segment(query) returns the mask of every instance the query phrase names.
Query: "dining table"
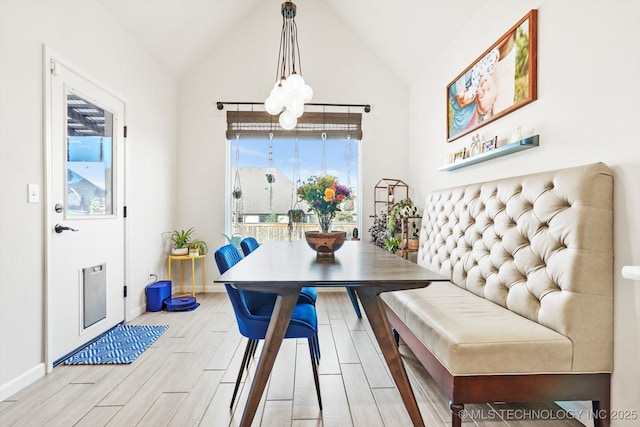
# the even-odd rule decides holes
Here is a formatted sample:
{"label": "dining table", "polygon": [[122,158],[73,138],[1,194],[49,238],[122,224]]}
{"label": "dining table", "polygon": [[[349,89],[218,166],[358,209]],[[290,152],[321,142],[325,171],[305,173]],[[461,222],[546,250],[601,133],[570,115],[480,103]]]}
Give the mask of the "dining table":
{"label": "dining table", "polygon": [[334,255],[333,259],[328,260],[316,257],[316,252],[303,241],[267,241],[254,251],[217,278],[214,282],[228,284],[238,289],[271,292],[278,294],[262,349],[241,420],[240,426],[250,426],[254,418],[302,287],[349,287],[355,290],[395,383],[414,426],[425,426],[423,421],[389,322],[380,297],[380,293],[426,287],[432,282],[449,281],[445,277],[374,245],[361,241],[347,241]]}

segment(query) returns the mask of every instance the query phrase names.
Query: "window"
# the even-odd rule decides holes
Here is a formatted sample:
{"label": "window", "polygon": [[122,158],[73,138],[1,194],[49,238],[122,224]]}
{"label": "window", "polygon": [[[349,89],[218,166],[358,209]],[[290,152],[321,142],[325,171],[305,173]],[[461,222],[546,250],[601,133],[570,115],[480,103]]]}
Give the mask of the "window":
{"label": "window", "polygon": [[68,90],[66,95],[67,113],[67,158],[66,162],[67,176],[66,181],[67,191],[66,216],[77,218],[85,216],[108,216],[113,214],[113,169],[112,164],[113,150],[114,116],[112,112],[105,110],[86,99],[81,95]]}
{"label": "window", "polygon": [[[333,223],[333,230],[347,231],[349,237],[355,228],[360,228],[361,222],[358,206],[360,192],[358,162],[361,142],[360,114],[334,113],[305,113],[299,120],[298,129],[286,132],[272,124],[270,116],[261,112],[229,112],[227,114],[229,124],[227,134],[230,156],[229,161],[227,199],[231,201],[228,205],[227,220],[227,230],[233,235],[251,236],[262,242],[270,240],[303,240],[303,231],[318,229],[317,219],[305,203],[298,200],[296,189],[311,176],[332,175],[343,185],[349,187],[354,197],[352,202],[343,203]],[[302,218],[296,218],[291,212],[303,210]]]}

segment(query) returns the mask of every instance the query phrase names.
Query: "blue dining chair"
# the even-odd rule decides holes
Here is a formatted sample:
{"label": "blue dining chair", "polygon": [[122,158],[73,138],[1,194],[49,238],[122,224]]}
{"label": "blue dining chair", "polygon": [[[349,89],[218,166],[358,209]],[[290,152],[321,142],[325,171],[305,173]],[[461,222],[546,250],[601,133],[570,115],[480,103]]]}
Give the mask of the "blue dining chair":
{"label": "blue dining chair", "polygon": [[[244,291],[245,295],[249,295],[249,298],[257,300],[255,302],[250,302],[251,305],[268,305],[275,306],[276,294],[267,292],[249,291]],[[315,288],[310,287],[306,287],[301,289],[300,295],[297,304],[305,303],[314,305],[317,298],[317,292]],[[251,237],[242,240],[240,244],[245,256],[246,256],[260,245],[255,238]],[[221,274],[239,261],[242,258],[236,248],[236,252],[228,250],[230,253],[227,258],[229,260],[233,260],[231,264],[223,260],[224,271],[220,270],[221,273]],[[319,344],[316,341],[316,350],[319,361],[320,353]],[[221,265],[222,264],[218,264],[219,270]],[[231,245],[235,247],[237,245],[233,244]]]}
{"label": "blue dining chair", "polygon": [[[233,393],[230,408],[232,408],[236,397],[243,374],[248,367],[257,347],[258,341],[265,338],[275,303],[276,294],[266,292],[248,291],[235,288],[229,284],[224,284],[234,311],[240,333],[248,339]],[[283,338],[307,338],[319,406],[322,411],[322,404],[317,366],[320,358],[317,321],[317,313],[313,304],[298,302],[294,308],[289,325]],[[221,275],[243,259],[234,245],[228,244],[216,250],[214,257]]]}
{"label": "blue dining chair", "polygon": [[[315,305],[317,298],[317,290],[313,287],[303,287],[300,292],[300,296],[298,302],[306,302]],[[240,243],[243,253],[245,257],[259,247],[259,243],[257,241],[254,237],[248,237],[243,239]]]}
{"label": "blue dining chair", "polygon": [[259,247],[259,243],[257,241],[254,237],[245,237],[240,243],[240,245],[244,255],[245,256],[249,255],[252,252]]}

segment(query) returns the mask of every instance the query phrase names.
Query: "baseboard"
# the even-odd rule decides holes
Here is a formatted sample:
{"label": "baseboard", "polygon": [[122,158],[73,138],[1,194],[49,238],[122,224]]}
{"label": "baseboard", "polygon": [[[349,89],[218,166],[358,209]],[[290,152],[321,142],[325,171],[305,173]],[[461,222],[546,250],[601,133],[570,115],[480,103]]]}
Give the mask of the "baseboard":
{"label": "baseboard", "polygon": [[146,312],[146,304],[142,305],[140,305],[134,309],[130,311],[129,312],[125,319],[127,322],[132,320],[136,318],[142,314]]}
{"label": "baseboard", "polygon": [[46,367],[44,363],[41,363],[36,366],[13,380],[12,380],[5,384],[0,385],[0,401],[6,400],[13,395],[45,375],[46,371]]}
{"label": "baseboard", "polygon": [[[133,309],[129,311],[125,321],[130,321],[145,313],[146,311],[146,301],[144,304],[140,305]],[[207,284],[205,293],[216,292],[227,292],[223,284]],[[198,294],[203,292],[202,285],[196,285],[196,299]],[[181,294],[174,291],[173,296]],[[190,292],[190,287],[186,290]]]}
{"label": "baseboard", "polygon": [[[212,292],[226,292],[226,290],[223,283],[215,283],[213,284],[208,284],[206,287],[206,291],[207,293]],[[202,291],[201,288],[200,291]]]}

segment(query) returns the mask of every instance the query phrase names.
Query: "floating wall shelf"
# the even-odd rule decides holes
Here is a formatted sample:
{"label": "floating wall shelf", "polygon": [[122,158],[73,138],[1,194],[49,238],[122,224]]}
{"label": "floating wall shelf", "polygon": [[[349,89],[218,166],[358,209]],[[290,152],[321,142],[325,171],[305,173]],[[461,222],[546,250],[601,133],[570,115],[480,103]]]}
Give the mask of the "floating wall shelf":
{"label": "floating wall shelf", "polygon": [[478,154],[468,158],[460,160],[450,164],[440,167],[437,171],[451,171],[496,158],[535,147],[539,146],[539,135],[535,135],[519,141],[513,142],[506,145],[487,152]]}

